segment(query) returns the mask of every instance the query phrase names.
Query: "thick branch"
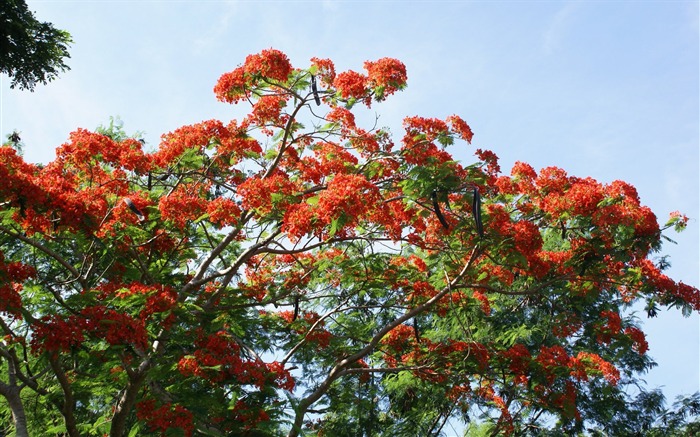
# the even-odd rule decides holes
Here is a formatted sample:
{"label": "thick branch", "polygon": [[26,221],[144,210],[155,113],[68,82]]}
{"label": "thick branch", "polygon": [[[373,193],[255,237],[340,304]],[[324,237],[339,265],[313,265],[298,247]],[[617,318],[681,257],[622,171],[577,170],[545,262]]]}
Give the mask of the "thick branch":
{"label": "thick branch", "polygon": [[63,392],[63,404],[61,407],[61,412],[64,418],[68,435],[72,437],[78,437],[80,436],[74,414],[75,402],[73,395],[72,389],[63,369],[58,361],[58,357],[49,357],[50,365],[56,376]]}
{"label": "thick branch", "polygon": [[15,437],[29,437],[25,412],[20,396],[21,389],[17,386],[8,385],[0,382],[0,395],[4,396],[10,408],[12,415],[15,428]]}
{"label": "thick branch", "polygon": [[122,393],[115,406],[115,413],[112,419],[112,423],[110,431],[110,437],[121,437],[125,434],[126,428],[127,420],[136,402],[138,393],[142,386],[146,378],[147,371],[150,366],[150,360],[147,359],[142,362],[138,369],[129,375],[129,381],[126,387]]}
{"label": "thick branch", "polygon": [[20,395],[22,388],[16,384],[16,364],[12,359],[8,358],[8,383],[0,382],[0,395],[4,396],[10,408],[15,426],[15,435],[18,437],[28,437],[27,421],[24,409]]}

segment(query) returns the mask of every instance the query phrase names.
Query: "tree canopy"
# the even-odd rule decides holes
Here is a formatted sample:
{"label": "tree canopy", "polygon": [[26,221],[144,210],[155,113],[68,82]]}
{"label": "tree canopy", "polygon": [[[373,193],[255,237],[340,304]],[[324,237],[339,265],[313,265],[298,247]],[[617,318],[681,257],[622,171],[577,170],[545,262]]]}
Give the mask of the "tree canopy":
{"label": "tree canopy", "polygon": [[658,255],[667,229],[683,230],[688,218],[676,212],[662,226],[631,185],[621,181],[603,183],[553,167],[538,170],[520,161],[505,175],[494,152],[476,148],[474,163],[455,162],[447,147],[471,147],[472,129],[462,118],[405,117],[399,137],[383,126],[362,126],[357,115],[405,88],[408,74],[402,62],[389,58],[365,62],[363,71],[336,72],[332,60],[314,58],[303,68],[294,68],[285,54],[272,48],[247,57],[241,66],[221,76],[213,90],[222,102],[251,106],[247,117],[226,122],[208,119],[165,134],[156,150],[146,151],[143,143],[114,123],[93,131],[78,128],[56,151],[56,159],[45,165],[27,164],[11,145],[0,148],[0,262],[1,394],[6,401],[0,412],[17,434],[130,435],[311,435],[352,436],[441,435],[448,420],[476,421],[484,434],[609,433],[626,436],[653,429],[681,430],[699,409],[697,396],[679,400],[672,410],[665,410],[659,392],[629,393],[653,362],[632,305],[644,302],[648,315],[668,306],[687,314],[700,310],[700,290],[665,276],[666,259]]}
{"label": "tree canopy", "polygon": [[0,8],[0,73],[5,73],[11,77],[11,88],[17,87],[33,91],[38,83],[45,84],[55,79],[59,73],[70,69],[65,63],[65,59],[70,57],[68,47],[72,41],[69,33],[63,30],[57,29],[51,23],[38,21],[28,8],[24,0],[4,0]]}

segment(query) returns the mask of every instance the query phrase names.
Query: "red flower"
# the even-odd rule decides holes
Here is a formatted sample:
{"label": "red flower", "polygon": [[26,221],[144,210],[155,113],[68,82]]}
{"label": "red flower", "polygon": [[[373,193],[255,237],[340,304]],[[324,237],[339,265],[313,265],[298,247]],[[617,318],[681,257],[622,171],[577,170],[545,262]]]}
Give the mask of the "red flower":
{"label": "red flower", "polygon": [[240,67],[228,73],[223,74],[218,80],[214,88],[214,92],[218,100],[229,103],[236,103],[246,97],[246,84],[245,71],[243,67]]}
{"label": "red flower", "polygon": [[220,227],[229,226],[237,223],[241,215],[241,211],[237,204],[233,200],[226,198],[217,198],[208,202],[206,208],[207,214],[208,212],[210,222]]}
{"label": "red flower", "polygon": [[178,229],[184,229],[188,222],[196,219],[203,215],[207,207],[207,201],[198,195],[198,193],[189,193],[186,186],[182,185],[168,195],[160,198],[158,207],[160,211],[162,220],[171,220]]}
{"label": "red flower", "polygon": [[364,99],[367,95],[367,77],[354,71],[350,70],[350,71],[339,73],[336,77],[333,83],[334,87],[338,90],[343,99],[355,98],[356,99]]}
{"label": "red flower", "polygon": [[244,65],[244,70],[246,74],[257,76],[257,75],[282,82],[286,81],[292,68],[288,58],[285,54],[278,50],[274,49],[265,49],[261,53],[247,56]]}
{"label": "red flower", "polygon": [[288,175],[278,172],[264,179],[258,176],[250,177],[238,186],[237,192],[242,198],[242,207],[246,209],[253,209],[262,215],[268,214],[275,207],[282,209],[286,209],[292,200],[291,195],[296,193],[299,189],[296,183],[289,179]]}
{"label": "red flower", "polygon": [[[509,368],[516,377],[522,377],[528,373],[530,363],[532,358],[530,353],[526,346],[517,343],[507,350],[502,352],[502,356],[509,360]],[[520,378],[519,382],[526,382],[526,377],[524,381]]]}
{"label": "red flower", "polygon": [[616,367],[595,353],[581,352],[577,356],[577,358],[587,363],[588,369],[601,373],[608,383],[616,386],[620,379],[620,374]]}
{"label": "red flower", "polygon": [[645,334],[639,329],[635,327],[629,327],[624,330],[624,333],[632,339],[634,343],[633,348],[641,355],[645,354],[649,348],[648,342],[646,341]]}
{"label": "red flower", "polygon": [[253,111],[249,117],[252,122],[260,126],[270,123],[277,125],[284,124],[285,120],[280,118],[282,109],[286,104],[286,98],[278,95],[267,95],[261,97],[253,106]]}
{"label": "red flower", "polygon": [[330,59],[322,59],[314,57],[315,58],[311,58],[312,66],[317,69],[317,74],[322,82],[329,86],[333,84],[336,76],[334,64]]}
{"label": "red flower", "polygon": [[159,432],[161,436],[171,435],[171,430],[180,429],[185,437],[192,436],[194,431],[193,416],[191,412],[181,405],[174,405],[170,403],[166,403],[157,408],[155,399],[146,399],[136,404],[136,415],[137,419],[146,423],[150,432]]}
{"label": "red flower", "polygon": [[388,58],[383,58],[374,62],[366,61],[363,66],[368,73],[368,82],[374,87],[383,87],[384,89],[380,100],[383,100],[384,96],[388,96],[405,87],[407,79],[406,69],[405,65],[396,59]]}
{"label": "red flower", "polygon": [[475,290],[473,293],[473,297],[477,300],[481,302],[481,309],[484,314],[488,316],[491,312],[491,309],[489,300],[487,296],[480,292]]}
{"label": "red flower", "polygon": [[[463,140],[467,141],[467,143],[471,143],[473,137],[473,133],[471,129],[467,123],[457,115],[450,115],[446,120],[451,126],[453,131],[459,135]],[[497,161],[497,158],[494,153],[489,151],[489,159],[485,159],[484,157],[479,156],[483,161],[487,161],[493,158],[494,156]]]}

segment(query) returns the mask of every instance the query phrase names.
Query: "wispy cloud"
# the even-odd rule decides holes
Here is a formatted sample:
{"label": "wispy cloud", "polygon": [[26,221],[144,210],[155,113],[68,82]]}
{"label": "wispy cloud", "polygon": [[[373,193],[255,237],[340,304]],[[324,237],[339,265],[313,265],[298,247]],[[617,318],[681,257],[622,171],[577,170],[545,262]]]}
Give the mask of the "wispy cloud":
{"label": "wispy cloud", "polygon": [[542,37],[542,49],[544,53],[548,55],[553,53],[560,47],[563,40],[570,25],[571,19],[575,12],[579,8],[581,4],[577,2],[571,2],[563,6],[554,16],[549,25],[544,31]]}
{"label": "wispy cloud", "polygon": [[204,54],[213,50],[224,38],[230,31],[230,26],[236,15],[240,13],[240,3],[237,1],[224,3],[221,15],[217,19],[216,23],[211,26],[198,37],[192,41],[192,47],[195,55]]}

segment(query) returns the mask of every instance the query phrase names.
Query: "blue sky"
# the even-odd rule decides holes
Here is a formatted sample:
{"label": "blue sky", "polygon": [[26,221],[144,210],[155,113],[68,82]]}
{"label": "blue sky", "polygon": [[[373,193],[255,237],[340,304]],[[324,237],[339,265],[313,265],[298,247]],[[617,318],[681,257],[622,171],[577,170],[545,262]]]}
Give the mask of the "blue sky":
{"label": "blue sky", "polygon": [[[679,244],[664,246],[671,259],[670,277],[699,287],[700,167],[699,13],[697,1],[329,1],[34,1],[27,2],[38,18],[70,32],[75,40],[68,63],[72,70],[34,92],[10,90],[7,76],[0,85],[0,133],[3,138],[14,130],[20,131],[28,162],[48,162],[72,130],[107,124],[110,116],[120,116],[128,132],[142,131],[149,146],[156,147],[161,135],[180,126],[212,118],[227,120],[240,117],[243,109],[217,102],[211,90],[219,76],[241,64],[247,55],[272,46],[286,53],[296,67],[308,67],[310,57],[333,58],[337,70],[361,70],[363,61],[391,56],[407,64],[409,87],[373,109],[380,117],[380,124],[401,135],[401,118],[410,115],[441,117],[456,113],[466,119],[475,133],[473,147],[451,150],[462,162],[472,162],[474,148],[492,149],[500,158],[504,173],[518,160],[527,161],[537,169],[555,164],[576,176],[590,176],[607,183],[620,178],[636,186],[643,202],[653,209],[663,224],[671,211],[680,210],[691,218],[687,232],[672,236]],[[684,319],[678,311],[669,311],[652,320],[643,316],[652,355],[660,366],[645,377],[651,386],[663,386],[668,397],[700,390],[700,323],[697,315]]]}

